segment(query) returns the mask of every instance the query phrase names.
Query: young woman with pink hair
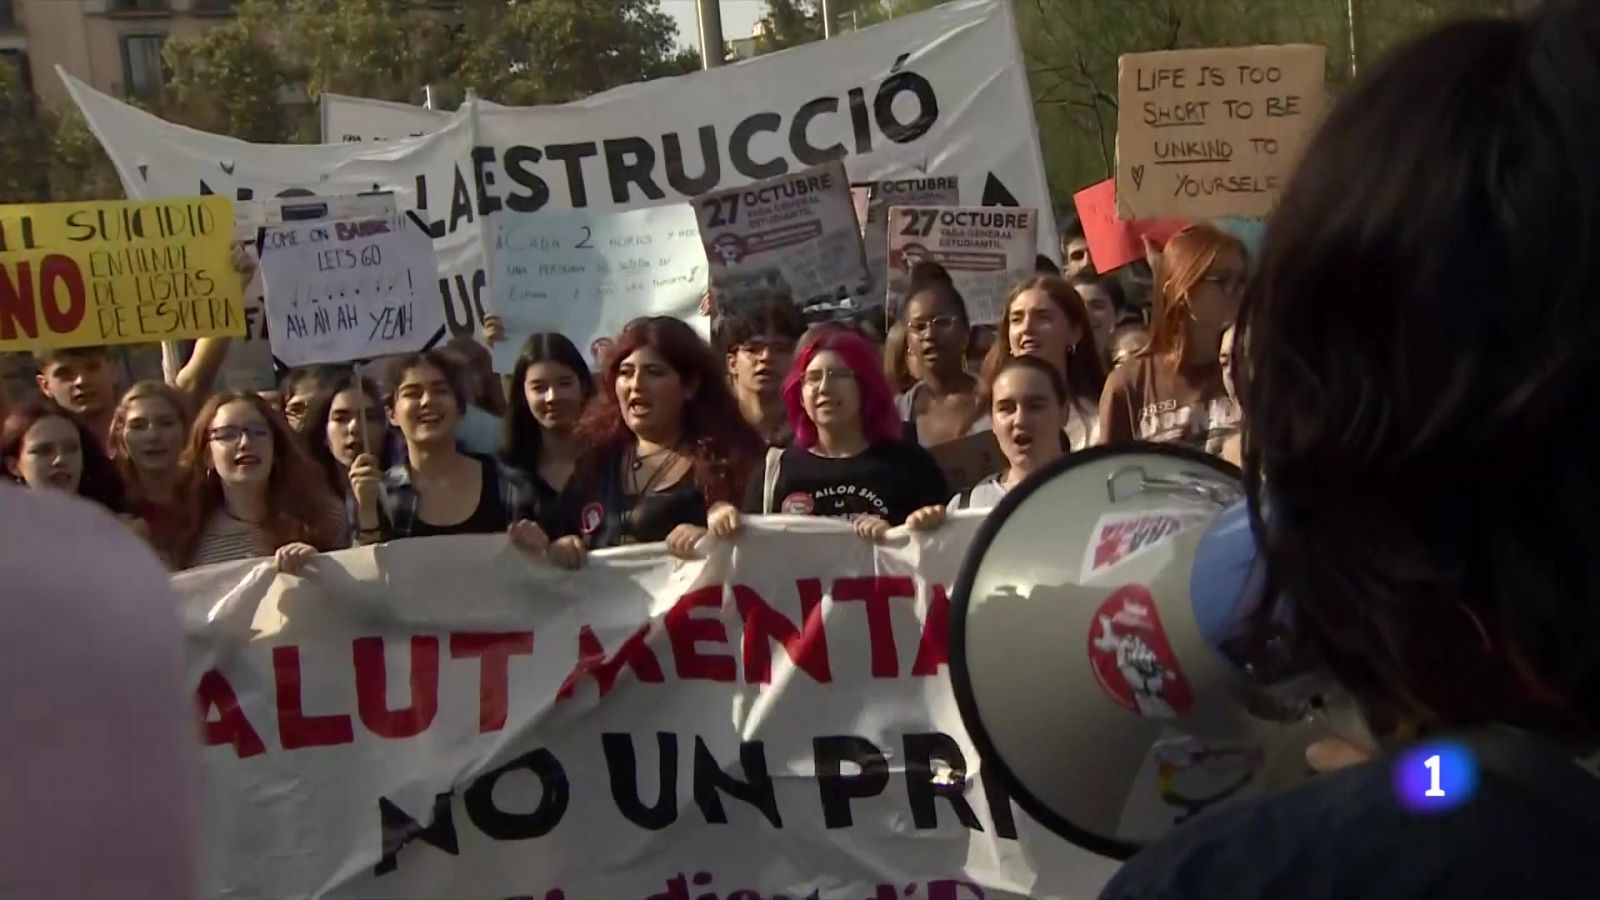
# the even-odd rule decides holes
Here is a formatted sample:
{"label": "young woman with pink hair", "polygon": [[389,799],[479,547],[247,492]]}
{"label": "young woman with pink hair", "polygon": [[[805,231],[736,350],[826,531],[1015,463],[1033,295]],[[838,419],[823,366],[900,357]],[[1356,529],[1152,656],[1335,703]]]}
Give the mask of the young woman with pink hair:
{"label": "young woman with pink hair", "polygon": [[[805,335],[782,391],[795,439],[792,447],[768,451],[763,479],[752,478],[744,494],[743,512],[752,514],[777,513],[849,518],[860,535],[873,541],[923,507],[942,504],[948,496],[944,474],[924,448],[902,439],[902,427],[892,391],[870,342],[840,325],[819,325]],[[731,536],[739,527],[739,510],[725,503],[714,508],[707,520],[710,531],[719,536]]]}

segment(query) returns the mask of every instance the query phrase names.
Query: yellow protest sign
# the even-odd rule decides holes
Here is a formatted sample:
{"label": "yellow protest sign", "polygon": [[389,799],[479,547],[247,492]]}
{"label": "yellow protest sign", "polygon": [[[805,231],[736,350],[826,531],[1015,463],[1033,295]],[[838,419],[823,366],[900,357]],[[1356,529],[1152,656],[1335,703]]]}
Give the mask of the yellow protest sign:
{"label": "yellow protest sign", "polygon": [[212,336],[236,336],[245,333],[241,280],[232,266],[233,209],[224,197],[208,196],[147,201],[117,201],[0,206],[0,351],[151,342]]}

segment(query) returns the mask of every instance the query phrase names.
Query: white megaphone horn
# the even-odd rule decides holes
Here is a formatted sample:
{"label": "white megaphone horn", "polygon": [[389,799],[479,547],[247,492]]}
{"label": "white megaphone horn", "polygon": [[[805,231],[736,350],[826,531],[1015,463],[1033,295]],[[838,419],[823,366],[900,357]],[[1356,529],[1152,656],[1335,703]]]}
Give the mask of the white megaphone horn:
{"label": "white megaphone horn", "polygon": [[961,716],[984,765],[992,767],[1023,809],[1048,829],[1094,852],[1121,859],[1204,809],[1293,784],[1307,776],[1304,747],[1329,732],[1324,711],[1336,717],[1340,731],[1364,741],[1353,713],[1317,672],[1299,670],[1271,629],[1253,625],[1265,582],[1237,468],[1209,455],[1166,445],[1133,444],[1073,453],[1013,488],[987,518],[967,554],[952,595],[951,674]]}

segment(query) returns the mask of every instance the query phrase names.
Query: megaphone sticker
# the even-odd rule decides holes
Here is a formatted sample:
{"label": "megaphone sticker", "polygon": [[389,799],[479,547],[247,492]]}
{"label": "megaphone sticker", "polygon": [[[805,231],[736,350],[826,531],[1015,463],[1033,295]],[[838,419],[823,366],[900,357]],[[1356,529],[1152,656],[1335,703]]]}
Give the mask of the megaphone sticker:
{"label": "megaphone sticker", "polygon": [[1117,512],[1102,515],[1091,532],[1091,538],[1086,549],[1080,580],[1087,581],[1094,575],[1143,555],[1187,529],[1207,522],[1214,513],[1190,508],[1174,508],[1153,511]]}
{"label": "megaphone sticker", "polygon": [[1142,585],[1127,585],[1116,590],[1101,604],[1091,622],[1088,638],[1088,652],[1092,670],[1100,686],[1113,702],[1143,716],[1155,718],[1174,718],[1187,714],[1194,704],[1194,691],[1181,670],[1161,623],[1150,591]]}

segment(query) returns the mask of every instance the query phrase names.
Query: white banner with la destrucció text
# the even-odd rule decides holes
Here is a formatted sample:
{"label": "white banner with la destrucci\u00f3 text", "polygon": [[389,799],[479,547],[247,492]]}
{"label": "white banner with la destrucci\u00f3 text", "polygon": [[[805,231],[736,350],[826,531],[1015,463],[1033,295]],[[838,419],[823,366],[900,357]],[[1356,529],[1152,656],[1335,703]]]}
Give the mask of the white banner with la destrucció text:
{"label": "white banner with la destrucci\u00f3 text", "polygon": [[[853,183],[938,176],[960,180],[960,205],[1018,205],[1042,209],[1040,253],[1059,255],[1027,76],[1009,0],[956,0],[932,10],[739,63],[689,75],[630,84],[560,106],[506,107],[479,102],[480,148],[473,160],[479,194],[514,210],[633,207],[688,199],[842,160]],[[379,101],[323,95],[323,140],[379,142],[444,126],[452,114]]]}
{"label": "white banner with la destrucci\u00f3 text", "polygon": [[893,534],[876,548],[834,521],[780,517],[749,522],[734,544],[708,540],[703,561],[676,562],[655,545],[599,552],[577,573],[556,570],[513,549],[502,535],[403,541],[318,557],[301,577],[281,576],[263,562],[214,566],[175,577],[188,619],[188,668],[202,722],[207,805],[206,896],[618,900],[1003,900],[1094,896],[1117,865],[1052,837],[1013,805],[981,764],[959,720],[948,677],[949,585],[981,519],[960,513],[933,535]]}

